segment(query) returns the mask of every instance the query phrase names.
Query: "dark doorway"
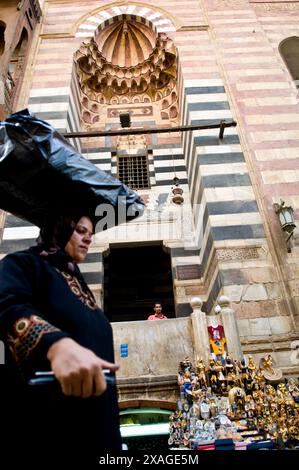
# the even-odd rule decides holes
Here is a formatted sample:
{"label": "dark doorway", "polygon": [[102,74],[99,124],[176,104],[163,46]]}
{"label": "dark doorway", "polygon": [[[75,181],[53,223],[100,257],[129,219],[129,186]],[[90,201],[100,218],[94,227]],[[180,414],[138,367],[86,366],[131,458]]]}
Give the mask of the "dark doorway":
{"label": "dark doorway", "polygon": [[164,313],[168,318],[175,317],[174,308],[171,264],[170,255],[163,250],[162,244],[159,245],[143,246],[110,247],[110,253],[104,260],[104,310],[110,321],[114,322],[125,321],[146,320],[148,316],[152,313],[155,302],[161,303]]}

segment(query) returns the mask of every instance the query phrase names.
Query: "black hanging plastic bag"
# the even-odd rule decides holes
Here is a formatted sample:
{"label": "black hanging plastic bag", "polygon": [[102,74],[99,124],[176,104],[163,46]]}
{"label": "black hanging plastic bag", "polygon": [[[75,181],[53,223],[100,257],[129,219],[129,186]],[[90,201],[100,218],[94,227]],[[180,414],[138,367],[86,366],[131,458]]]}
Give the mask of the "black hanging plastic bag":
{"label": "black hanging plastic bag", "polygon": [[49,218],[58,215],[83,214],[91,216],[96,224],[96,232],[130,220],[142,214],[144,209],[144,202],[137,194],[121,182],[107,173],[99,169],[92,163],[83,157],[69,144],[67,140],[48,123],[33,115],[26,109],[9,116],[4,122],[0,122],[0,208],[41,227]]}

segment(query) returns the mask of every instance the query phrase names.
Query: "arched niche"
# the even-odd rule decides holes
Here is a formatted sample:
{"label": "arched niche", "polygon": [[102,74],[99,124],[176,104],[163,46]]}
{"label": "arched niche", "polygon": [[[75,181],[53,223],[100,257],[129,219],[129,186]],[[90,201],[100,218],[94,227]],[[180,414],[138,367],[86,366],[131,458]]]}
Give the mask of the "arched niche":
{"label": "arched niche", "polygon": [[294,37],[290,37],[281,42],[279,46],[279,50],[282,57],[292,77],[295,81],[299,80],[299,37],[295,36]]}
{"label": "arched niche", "polygon": [[[159,115],[161,110],[175,106],[177,75],[177,50],[173,42],[165,32],[158,32],[152,23],[135,16],[123,14],[111,18],[107,24],[100,24],[95,29],[94,37],[82,42],[79,48],[74,55],[75,76],[81,91],[81,101],[83,105],[81,111],[81,119],[85,128],[97,127],[98,120],[93,118],[99,113],[107,113],[108,118],[113,116],[115,106],[135,106],[134,116],[143,116],[147,113]],[[91,121],[84,118],[83,113],[87,110],[93,115]],[[153,103],[153,108],[143,111],[142,107],[147,103]],[[160,119],[170,120],[169,110]],[[171,114],[171,120],[178,118],[173,108]],[[92,107],[91,103],[97,103],[99,108]],[[164,99],[164,109],[162,103]]]}
{"label": "arched niche", "polygon": [[29,41],[27,29],[23,28],[20,38],[11,56],[9,64],[9,73],[13,82],[14,86],[16,86],[17,82],[23,71],[25,60],[28,44],[28,39]]}
{"label": "arched niche", "polygon": [[5,34],[6,24],[2,21],[0,19],[0,56],[3,55],[5,48]]}

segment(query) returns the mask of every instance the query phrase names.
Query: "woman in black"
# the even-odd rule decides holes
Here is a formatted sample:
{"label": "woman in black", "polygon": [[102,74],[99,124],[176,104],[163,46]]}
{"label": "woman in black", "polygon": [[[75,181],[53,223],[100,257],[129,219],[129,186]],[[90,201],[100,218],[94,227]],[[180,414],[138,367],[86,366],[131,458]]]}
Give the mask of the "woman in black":
{"label": "woman in black", "polygon": [[[85,259],[93,232],[93,225],[89,216],[78,217],[59,217],[53,222],[49,222],[41,231],[39,244],[29,249],[7,255],[0,263],[0,336],[6,347],[5,365],[0,366],[1,382],[1,425],[0,458],[6,442],[13,442],[25,451],[29,449],[30,461],[39,454],[47,458],[60,453],[69,460],[75,456],[94,459],[106,452],[119,451],[121,447],[116,389],[114,385],[107,385],[102,369],[108,369],[113,373],[118,367],[114,362],[112,328],[102,311],[97,306],[93,295],[84,281],[77,264]],[[36,371],[52,371],[57,379],[53,385],[33,387],[27,384]]]}

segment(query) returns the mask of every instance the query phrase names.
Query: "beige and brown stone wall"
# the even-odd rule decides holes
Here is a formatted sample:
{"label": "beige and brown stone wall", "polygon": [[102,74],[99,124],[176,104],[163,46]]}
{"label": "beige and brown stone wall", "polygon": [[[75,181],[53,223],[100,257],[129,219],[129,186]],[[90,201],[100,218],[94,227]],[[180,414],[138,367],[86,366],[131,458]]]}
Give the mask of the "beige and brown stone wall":
{"label": "beige and brown stone wall", "polygon": [[21,2],[17,1],[2,0],[0,7],[0,21],[2,33],[1,37],[0,58],[0,120],[3,120],[7,115],[16,110],[21,90],[24,74],[28,61],[30,49],[39,20],[41,16],[41,10],[38,0],[25,0]]}
{"label": "beige and brown stone wall", "polygon": [[[36,34],[41,13],[40,5],[37,0],[25,0],[21,2],[8,0],[2,0],[0,6],[0,27],[1,31],[0,38],[0,121],[2,121],[10,114],[18,109],[23,84],[25,84],[24,75],[26,71],[26,66],[30,63],[29,59],[31,46],[34,50],[34,44],[38,39],[38,35]],[[0,242],[2,238],[5,218],[5,214],[0,208]]]}
{"label": "beige and brown stone wall", "polygon": [[[299,191],[298,154],[298,92],[290,74],[279,52],[279,44],[286,38],[299,35],[298,23],[299,7],[298,2],[230,1],[207,1],[202,2],[206,17],[210,25],[210,34],[217,51],[217,59],[221,73],[226,83],[234,113],[238,122],[241,139],[266,234],[267,244],[256,248],[260,262],[256,259],[251,261],[232,259],[224,263],[231,272],[231,282],[227,281],[224,290],[233,300],[244,337],[268,331],[268,335],[285,334],[291,336],[298,328],[298,227],[295,231],[295,242],[291,253],[287,252],[283,234],[272,205],[282,199],[293,207],[298,226],[298,197]],[[253,330],[249,326],[250,319],[254,319],[255,325]],[[244,278],[240,280],[239,273]]]}

